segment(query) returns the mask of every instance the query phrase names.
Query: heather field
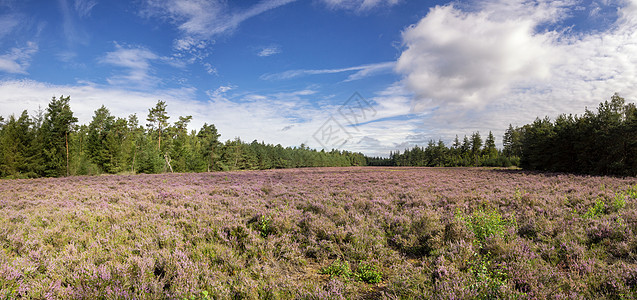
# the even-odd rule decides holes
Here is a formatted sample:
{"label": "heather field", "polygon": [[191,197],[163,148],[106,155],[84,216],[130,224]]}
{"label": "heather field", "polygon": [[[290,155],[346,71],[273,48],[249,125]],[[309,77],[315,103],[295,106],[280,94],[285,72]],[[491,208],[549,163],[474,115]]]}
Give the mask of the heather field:
{"label": "heather field", "polygon": [[400,168],[360,167],[149,175],[77,177],[0,181],[0,299],[54,299],[414,299],[492,299],[563,299],[629,299],[637,297],[637,179],[532,173],[510,170],[446,168]]}

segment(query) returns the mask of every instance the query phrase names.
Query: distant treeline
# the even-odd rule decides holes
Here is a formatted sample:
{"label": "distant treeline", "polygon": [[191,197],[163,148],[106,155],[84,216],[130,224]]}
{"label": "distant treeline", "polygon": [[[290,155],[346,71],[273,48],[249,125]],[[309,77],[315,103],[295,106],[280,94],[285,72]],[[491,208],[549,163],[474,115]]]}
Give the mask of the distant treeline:
{"label": "distant treeline", "polygon": [[25,111],[18,117],[11,115],[6,120],[0,116],[0,177],[21,178],[48,176],[87,175],[107,173],[124,173],[199,172],[225,170],[338,166],[366,165],[364,154],[333,150],[329,152],[312,150],[303,145],[299,147],[287,147],[256,142],[247,143],[237,139],[221,142],[215,125],[204,124],[201,129],[188,132],[187,127],[192,118],[180,116],[176,122],[170,124],[165,102],[159,101],[154,108],[149,109],[146,127],[141,126],[136,114],[123,118],[113,116],[107,108],[103,106],[95,111],[92,121],[88,124],[78,125],[69,104],[69,96],[52,99],[45,110],[40,110],[32,117]]}
{"label": "distant treeline", "polygon": [[490,131],[484,142],[479,132],[474,132],[469,138],[465,135],[461,143],[457,135],[451,146],[447,147],[442,140],[435,142],[431,139],[426,147],[422,147],[416,146],[401,153],[401,151],[391,152],[389,158],[373,157],[368,159],[367,163],[371,166],[408,166],[431,167],[458,167],[479,166],[508,167],[519,164],[519,158],[510,156],[503,155],[502,151],[496,148],[495,138]]}
{"label": "distant treeline", "polygon": [[491,132],[483,144],[479,132],[473,133],[469,139],[466,135],[461,143],[457,137],[449,148],[441,141],[430,141],[426,147],[416,147],[403,151],[391,152],[389,158],[374,157],[368,159],[368,165],[385,166],[427,166],[431,167],[480,166],[518,166],[530,170],[550,171],[602,175],[637,176],[637,110],[634,103],[628,103],[616,93],[611,99],[600,104],[596,113],[588,110],[581,116],[561,115],[553,122],[547,117],[543,119],[537,118],[533,123],[514,128],[511,124],[503,136],[503,150],[498,150],[495,145],[495,140]]}

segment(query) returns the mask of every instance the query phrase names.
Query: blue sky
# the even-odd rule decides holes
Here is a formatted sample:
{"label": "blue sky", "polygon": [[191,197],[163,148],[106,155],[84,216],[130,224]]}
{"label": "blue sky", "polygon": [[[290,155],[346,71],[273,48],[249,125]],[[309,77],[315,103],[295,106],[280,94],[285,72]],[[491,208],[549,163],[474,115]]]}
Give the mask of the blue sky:
{"label": "blue sky", "polygon": [[198,129],[204,122],[216,124],[224,139],[256,140],[287,146],[306,144],[313,148],[341,148],[378,156],[434,139],[449,142],[457,135],[493,131],[499,141],[508,124],[524,125],[538,116],[556,117],[559,113],[580,113],[617,93],[634,102],[637,92],[637,0],[610,1],[542,0],[423,1],[391,0],[282,0],[264,1],[160,0],[117,1],[91,0],[60,0],[54,1],[0,0],[0,115],[18,114],[26,108],[32,115],[39,106],[45,107],[53,96],[70,95],[72,108],[81,123],[89,123],[94,111],[104,103],[119,118],[135,113],[144,121],[148,111],[159,99],[166,101],[173,123],[179,116],[192,115],[191,129]]}

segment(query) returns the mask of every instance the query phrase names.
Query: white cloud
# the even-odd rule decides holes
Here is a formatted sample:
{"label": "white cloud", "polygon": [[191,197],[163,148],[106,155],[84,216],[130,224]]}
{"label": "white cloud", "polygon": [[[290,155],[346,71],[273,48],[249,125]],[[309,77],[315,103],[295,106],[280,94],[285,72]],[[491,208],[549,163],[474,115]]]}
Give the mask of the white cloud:
{"label": "white cloud", "polygon": [[107,64],[126,69],[127,73],[124,75],[117,75],[108,79],[108,82],[113,85],[125,85],[123,86],[137,85],[142,87],[146,87],[156,85],[158,79],[151,75],[151,62],[161,59],[160,57],[148,49],[141,47],[124,47],[116,43],[115,46],[115,51],[109,52],[99,60],[102,63]]}
{"label": "white cloud", "polygon": [[20,19],[16,16],[18,15],[6,14],[8,15],[4,15],[0,16],[0,38],[2,38],[6,35],[12,32],[15,27],[20,23]]}
{"label": "white cloud", "polygon": [[474,5],[473,10],[482,14],[487,15],[489,19],[494,21],[521,20],[527,20],[537,24],[555,23],[566,18],[570,17],[572,10],[576,10],[580,1],[576,0],[489,0],[487,1],[480,1],[469,5]]}
{"label": "white cloud", "polygon": [[0,81],[0,108],[0,113],[4,116],[11,114],[17,114],[26,109],[32,116],[39,106],[45,110],[52,96],[71,95],[71,107],[80,124],[88,124],[92,118],[94,111],[102,105],[107,106],[113,115],[120,117],[126,117],[130,114],[137,113],[140,120],[144,120],[148,113],[148,109],[154,106],[159,99],[164,100],[169,104],[168,111],[173,119],[177,119],[177,116],[186,114],[189,109],[196,110],[197,101],[193,101],[195,90],[187,88],[158,90],[151,92],[141,92],[99,85],[89,82],[83,82],[73,85],[56,85],[30,80],[13,80],[11,81]]}
{"label": "white cloud", "polygon": [[394,62],[384,62],[382,63],[370,64],[352,68],[358,72],[350,75],[345,81],[346,82],[358,80],[371,76],[385,73],[389,73],[395,67],[396,63]]}
{"label": "white cloud", "polygon": [[333,69],[308,69],[290,70],[279,73],[267,74],[263,74],[260,78],[263,80],[285,80],[310,75],[331,74],[357,71],[348,77],[345,81],[349,81],[358,80],[370,76],[386,72],[390,72],[395,65],[395,62],[381,62],[383,63],[368,64],[359,66]]}
{"label": "white cloud", "polygon": [[280,0],[262,1],[244,10],[238,11],[234,11],[229,8],[226,1],[216,0],[171,0],[167,1],[145,0],[146,8],[143,12],[144,16],[155,17],[161,17],[176,25],[183,36],[175,41],[175,51],[190,51],[202,45],[202,43],[210,43],[216,36],[234,31],[243,21],[267,11],[289,3],[296,0]]}
{"label": "white cloud", "polygon": [[408,87],[413,90],[420,101],[431,101],[435,104],[451,103],[463,106],[480,106],[505,92],[513,85],[548,78],[551,67],[561,58],[550,47],[555,38],[555,33],[533,33],[536,23],[530,19],[508,19],[497,21],[490,18],[490,13],[483,12],[469,13],[463,12],[450,5],[434,7],[417,25],[408,28],[402,35],[407,49],[400,56],[396,69],[405,76]]}
{"label": "white cloud", "polygon": [[396,70],[404,76],[402,82],[415,95],[414,104],[415,110],[432,111],[431,115],[422,122],[422,128],[428,128],[432,138],[441,137],[448,142],[457,134],[469,134],[474,131],[480,131],[484,137],[491,129],[500,140],[502,132],[510,124],[523,125],[543,116],[555,117],[561,113],[582,113],[586,107],[592,109],[616,92],[634,102],[637,94],[634,88],[637,82],[637,0],[623,1],[613,24],[602,30],[593,30],[587,33],[575,32],[568,28],[560,28],[556,22],[568,20],[577,8],[572,1],[483,1],[479,6],[460,9],[452,5],[435,7],[418,23],[403,31],[405,49],[398,61]]}
{"label": "white cloud", "polygon": [[31,60],[33,55],[38,52],[38,45],[34,42],[29,42],[23,47],[10,49],[6,54],[0,55],[0,71],[9,73],[22,74],[27,74],[27,70],[30,65]]}
{"label": "white cloud", "polygon": [[279,46],[270,46],[268,47],[264,47],[256,54],[261,57],[266,57],[281,53],[281,50]]}
{"label": "white cloud", "polygon": [[215,100],[220,98],[224,96],[226,92],[236,88],[236,86],[231,85],[227,85],[225,86],[221,86],[215,90],[213,91],[208,91],[207,94],[210,98],[211,99]]}
{"label": "white cloud", "polygon": [[75,0],[74,3],[74,7],[76,11],[80,17],[86,17],[90,16],[92,9],[97,5],[97,1],[93,0]]}
{"label": "white cloud", "polygon": [[619,11],[620,18],[623,25],[629,26],[633,26],[633,29],[636,23],[637,25],[637,1],[635,0],[625,0],[622,2],[625,2],[625,6]]}
{"label": "white cloud", "polygon": [[200,50],[205,48],[208,47],[208,43],[205,41],[198,40],[191,37],[183,37],[185,38],[175,40],[173,43],[173,48],[177,51],[181,52],[182,51]]}
{"label": "white cloud", "polygon": [[329,8],[336,9],[341,9],[359,11],[357,12],[367,11],[380,6],[392,6],[398,4],[401,0],[322,0]]}
{"label": "white cloud", "polygon": [[[376,93],[374,96],[367,98],[367,101],[375,111],[375,114],[369,113],[365,114],[359,121],[359,126],[348,127],[348,131],[352,135],[352,139],[345,148],[353,151],[362,152],[368,155],[377,156],[387,156],[390,151],[403,150],[404,148],[414,146],[413,142],[406,142],[417,132],[422,132],[421,123],[427,118],[430,112],[415,112],[412,107],[412,102],[413,94],[400,83],[396,83]],[[339,119],[343,123],[347,124],[347,121]]]}
{"label": "white cloud", "polygon": [[204,63],[203,65],[207,73],[211,75],[218,75],[217,69],[209,63]]}

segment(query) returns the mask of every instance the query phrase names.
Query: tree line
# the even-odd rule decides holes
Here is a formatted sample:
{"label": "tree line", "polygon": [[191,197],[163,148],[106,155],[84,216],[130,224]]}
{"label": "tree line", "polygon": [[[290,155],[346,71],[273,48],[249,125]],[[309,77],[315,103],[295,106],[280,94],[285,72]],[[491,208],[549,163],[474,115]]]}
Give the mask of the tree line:
{"label": "tree line", "polygon": [[426,147],[417,146],[403,151],[390,152],[389,157],[367,157],[360,153],[345,151],[317,151],[302,145],[298,147],[286,147],[254,141],[249,144],[237,138],[223,142],[219,140],[220,135],[213,124],[205,124],[198,130],[187,131],[192,116],[182,116],[170,124],[165,102],[160,101],[148,112],[146,127],[141,125],[136,113],[124,118],[113,116],[104,105],[96,110],[90,124],[78,125],[70,106],[70,97],[53,97],[46,109],[40,109],[31,117],[25,109],[20,116],[11,115],[6,120],[0,115],[0,177],[21,178],[124,173],[199,172],[226,170],[338,166],[396,166],[463,167],[480,166],[501,167],[518,166],[530,170],[565,172],[602,175],[637,176],[637,107],[615,93],[610,100],[599,104],[596,112],[586,109],[582,116],[561,114],[553,122],[547,117],[519,127],[509,126],[503,137],[503,149],[498,149],[492,132],[483,140],[478,131],[460,140],[457,135],[450,147],[441,140],[435,142],[431,139]]}
{"label": "tree line", "polygon": [[416,146],[402,151],[390,152],[389,158],[376,157],[368,158],[368,165],[377,166],[407,166],[430,167],[474,167],[479,166],[502,167],[510,167],[519,164],[519,158],[517,157],[503,155],[502,151],[497,148],[494,135],[490,131],[484,142],[479,132],[474,132],[470,137],[464,136],[461,143],[458,136],[455,137],[453,144],[448,147],[442,140],[435,142],[431,139],[426,147]]}
{"label": "tree line", "polygon": [[637,110],[634,103],[626,103],[625,99],[616,94],[609,100],[599,104],[596,112],[586,109],[582,116],[561,114],[552,122],[547,116],[543,119],[537,118],[533,123],[518,127],[509,126],[504,135],[503,146],[503,151],[506,155],[520,157],[520,165],[523,169],[602,175],[637,176]]}
{"label": "tree line", "polygon": [[177,121],[170,124],[165,102],[159,100],[155,107],[149,109],[146,126],[141,125],[137,114],[132,114],[126,118],[114,117],[104,105],[95,111],[90,123],[79,125],[70,107],[70,96],[52,97],[47,109],[40,109],[31,117],[25,109],[20,116],[10,115],[6,120],[0,115],[0,177],[9,178],[56,177],[60,176],[128,173],[199,172],[228,170],[365,165],[367,160],[363,154],[346,151],[315,151],[303,145],[299,147],[286,147],[254,141],[249,143],[236,139],[223,142],[219,140],[220,135],[213,124],[205,124],[198,130],[187,131],[192,116],[180,116]]}
{"label": "tree line", "polygon": [[599,104],[596,112],[586,109],[582,116],[561,114],[553,122],[547,116],[543,119],[538,118],[532,123],[517,127],[510,125],[503,135],[503,150],[496,149],[494,137],[490,131],[484,144],[478,131],[469,137],[465,136],[462,142],[456,137],[452,145],[448,147],[440,139],[438,142],[430,141],[426,147],[417,146],[403,151],[390,152],[389,158],[376,157],[368,158],[368,165],[385,166],[417,166],[440,167],[475,166],[497,166],[501,167],[518,166],[524,169],[531,170],[574,173],[598,175],[637,176],[637,110],[634,103],[626,103],[625,99],[616,94],[610,100]]}

